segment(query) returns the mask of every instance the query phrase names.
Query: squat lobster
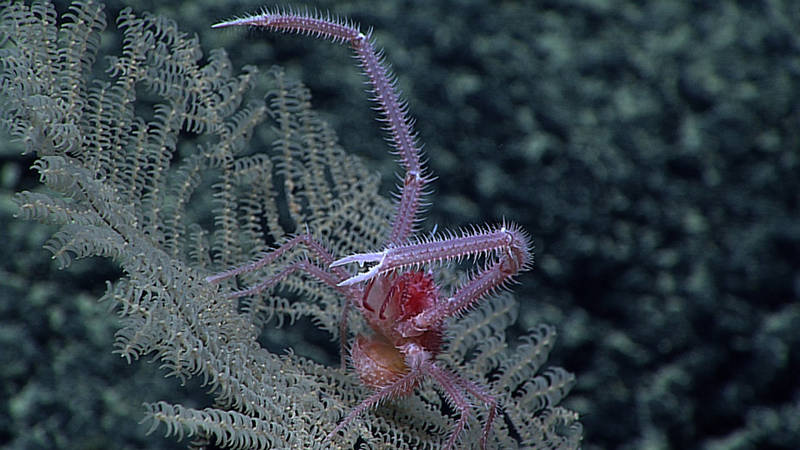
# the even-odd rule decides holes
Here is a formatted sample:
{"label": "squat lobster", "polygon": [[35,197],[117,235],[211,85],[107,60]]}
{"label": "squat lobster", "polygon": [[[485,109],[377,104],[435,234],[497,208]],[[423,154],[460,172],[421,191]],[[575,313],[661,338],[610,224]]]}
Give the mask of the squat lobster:
{"label": "squat lobster", "polygon": [[[350,350],[350,360],[363,383],[375,392],[360,403],[327,435],[327,441],[366,410],[388,400],[410,395],[425,377],[431,377],[439,384],[447,400],[461,414],[449,437],[445,448],[453,448],[466,426],[471,413],[470,396],[487,406],[488,410],[480,444],[485,449],[497,409],[497,402],[487,389],[439,365],[435,359],[441,351],[446,319],[462,314],[531,265],[530,241],[526,233],[514,224],[506,223],[492,227],[438,237],[413,237],[419,222],[421,199],[432,178],[421,163],[421,150],[412,127],[413,122],[395,87],[395,82],[380,52],[375,51],[369,34],[364,34],[352,23],[313,15],[281,11],[265,11],[260,14],[215,24],[214,28],[246,25],[325,38],[334,42],[349,44],[355,52],[369,81],[381,120],[391,137],[391,143],[405,171],[391,231],[383,250],[372,253],[354,254],[337,260],[327,248],[308,233],[296,236],[259,260],[206,278],[213,283],[266,266],[297,245],[304,244],[316,258],[317,264],[305,259],[294,262],[274,276],[250,288],[228,294],[232,298],[255,294],[276,284],[293,272],[304,271],[341,293],[345,298],[340,326],[342,349],[347,337],[346,313],[352,305],[362,313],[374,334],[356,336]],[[451,294],[443,296],[434,281],[430,264],[485,256],[486,264]],[[353,263],[369,266],[367,270],[352,276],[342,266]]]}

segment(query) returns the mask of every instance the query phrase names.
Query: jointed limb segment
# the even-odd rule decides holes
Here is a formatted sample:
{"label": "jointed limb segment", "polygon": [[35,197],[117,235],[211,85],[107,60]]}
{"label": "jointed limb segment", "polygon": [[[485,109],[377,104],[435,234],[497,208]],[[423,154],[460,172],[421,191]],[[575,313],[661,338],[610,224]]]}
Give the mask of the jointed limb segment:
{"label": "jointed limb segment", "polygon": [[484,389],[468,380],[460,377],[458,377],[460,383],[465,391],[488,406],[488,413],[481,440],[481,448],[486,448],[489,434],[497,412],[497,400],[491,395],[487,393]]}
{"label": "jointed limb segment", "polygon": [[261,14],[219,23],[211,27],[215,28],[246,25],[266,28],[273,31],[306,34],[327,39],[335,43],[347,43],[353,48],[372,87],[372,98],[376,103],[395,151],[399,156],[407,175],[400,197],[389,242],[402,242],[413,233],[419,210],[420,198],[429,179],[422,171],[420,157],[421,149],[417,142],[412,120],[408,113],[407,106],[401,99],[395,86],[396,82],[383,59],[381,52],[376,51],[369,35],[361,32],[358,27],[350,23],[318,17],[310,14],[298,14],[280,11],[266,11]]}
{"label": "jointed limb segment", "polygon": [[241,274],[252,272],[268,265],[272,263],[281,256],[302,242],[307,241],[313,241],[313,238],[308,234],[296,236],[272,251],[268,252],[258,259],[249,263],[206,277],[205,281],[213,284]]}
{"label": "jointed limb segment", "polygon": [[391,384],[375,392],[350,411],[346,417],[326,436],[325,441],[329,441],[336,434],[364,412],[369,409],[378,405],[386,400],[399,398],[413,391],[425,374],[421,370],[412,370]]}
{"label": "jointed limb segment", "polygon": [[518,270],[511,271],[507,270],[506,266],[517,267],[517,262],[510,263],[506,258],[494,262],[476,274],[462,286],[445,302],[440,303],[437,308],[431,309],[427,315],[419,318],[417,326],[424,326],[435,323],[450,317],[458,316],[462,314],[483,298],[500,288],[511,280]]}
{"label": "jointed limb segment", "polygon": [[465,428],[470,415],[470,411],[472,406],[464,394],[463,389],[459,389],[459,379],[455,374],[443,370],[439,368],[434,364],[430,364],[428,371],[431,376],[437,381],[444,391],[445,397],[451,405],[459,412],[460,416],[449,437],[446,447],[453,448],[458,437]]}
{"label": "jointed limb segment", "polygon": [[302,244],[306,246],[310,251],[325,267],[320,267],[307,259],[296,261],[290,264],[278,273],[246,289],[230,292],[225,296],[232,299],[257,294],[279,283],[290,275],[298,271],[306,273],[316,278],[323,283],[343,294],[344,300],[342,315],[340,322],[340,359],[341,367],[345,368],[345,348],[347,340],[347,317],[351,298],[357,297],[356,292],[351,288],[339,284],[349,275],[342,268],[330,266],[334,260],[332,255],[323,244],[313,238],[308,232],[294,237],[276,249],[266,254],[261,258],[253,262],[204,278],[208,283],[218,283],[224,280],[243,274],[258,270],[274,262],[283,255]]}
{"label": "jointed limb segment", "polygon": [[488,414],[481,438],[480,446],[485,450],[488,438],[496,413],[497,403],[494,397],[475,384],[453,372],[438,367],[435,363],[431,362],[426,368],[426,372],[430,374],[440,385],[445,392],[446,396],[452,404],[460,413],[460,418],[448,441],[447,447],[454,447],[459,434],[465,427],[468,420],[471,416],[472,405],[464,394],[468,394],[488,406]]}
{"label": "jointed limb segment", "polygon": [[[349,303],[353,293],[347,288],[339,285],[340,281],[348,275],[341,269],[327,267],[324,269],[305,259],[292,263],[276,274],[246,289],[229,292],[226,297],[232,299],[257,294],[279,283],[294,272],[301,271],[313,276],[323,283],[335,289],[344,295],[344,302],[342,316],[340,322],[340,340],[341,346],[340,357],[341,367],[345,368],[345,344],[347,340],[347,313],[349,309]],[[241,274],[252,272],[272,263],[278,258],[299,244],[304,243],[328,267],[333,258],[323,245],[316,241],[308,234],[297,236],[258,260],[205,278],[208,283],[216,283]]]}
{"label": "jointed limb segment", "polygon": [[320,281],[344,294],[348,293],[346,289],[338,285],[338,279],[334,275],[306,260],[303,260],[292,263],[277,274],[270,277],[249,288],[228,293],[225,297],[232,298],[237,298],[257,294],[277,284],[293,273],[298,271],[306,273],[315,277]]}
{"label": "jointed limb segment", "polygon": [[[235,276],[255,271],[271,264],[280,257],[298,245],[303,244],[328,268],[334,260],[334,258],[324,245],[315,240],[310,234],[306,233],[294,237],[274,250],[267,253],[259,259],[249,263],[206,277],[205,281],[211,283],[217,283]],[[343,279],[347,277],[347,273],[343,269],[331,268],[333,276]]]}
{"label": "jointed limb segment", "polygon": [[357,263],[361,266],[368,263],[377,263],[367,271],[348,278],[340,283],[344,286],[370,280],[375,277],[396,270],[438,262],[459,260],[463,258],[491,254],[495,255],[499,265],[495,264],[484,270],[494,273],[494,277],[484,276],[485,282],[495,287],[530,264],[530,244],[528,236],[513,224],[504,224],[493,229],[476,231],[446,238],[425,240],[390,247],[381,252],[356,254],[339,259],[331,263],[331,267],[338,267],[346,264]]}
{"label": "jointed limb segment", "polygon": [[423,351],[421,355],[408,355],[407,360],[416,360],[417,364],[411,363],[409,372],[401,376],[397,380],[375,392],[350,411],[346,417],[326,436],[325,441],[329,441],[336,434],[367,410],[376,406],[385,401],[398,398],[410,394],[425,377],[432,377],[439,385],[447,400],[459,412],[459,417],[449,437],[445,448],[454,448],[459,437],[466,426],[471,414],[472,404],[466,395],[470,395],[488,407],[488,415],[482,434],[480,444],[485,450],[496,413],[497,405],[496,400],[482,388],[450,371],[438,367],[429,354]]}
{"label": "jointed limb segment", "polygon": [[395,214],[392,231],[387,240],[388,243],[396,245],[400,244],[414,233],[419,216],[421,198],[425,195],[425,185],[432,179],[421,174],[419,170],[419,162],[415,161],[416,166],[406,165],[407,173],[402,186],[400,187],[399,200]]}

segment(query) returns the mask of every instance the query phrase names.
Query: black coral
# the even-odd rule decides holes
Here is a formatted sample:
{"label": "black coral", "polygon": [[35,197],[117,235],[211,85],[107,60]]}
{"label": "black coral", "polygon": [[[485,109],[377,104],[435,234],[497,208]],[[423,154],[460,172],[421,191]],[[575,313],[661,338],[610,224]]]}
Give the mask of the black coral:
{"label": "black coral", "polygon": [[[109,286],[105,299],[113,304],[124,324],[117,334],[116,351],[128,360],[154,354],[168,375],[178,378],[201,377],[214,397],[214,406],[200,410],[158,401],[145,405],[154,427],[165,423],[168,434],[206,439],[231,448],[301,447],[319,442],[366,392],[352,375],[292,354],[276,355],[261,347],[259,336],[268,319],[307,317],[336,337],[340,298],[300,275],[289,278],[281,292],[265,292],[262,298],[239,303],[224,299],[203,277],[219,268],[246,261],[305,226],[340,255],[369,249],[385,235],[391,209],[388,201],[376,194],[377,181],[358,160],[338,147],[334,133],[311,111],[309,91],[277,69],[271,70],[266,101],[244,102],[263,78],[252,67],[235,76],[223,50],[204,56],[196,39],[178,31],[174,21],[124,10],[117,21],[123,38],[121,55],[108,59],[109,77],[93,76],[100,31],[106,27],[102,6],[92,1],[75,2],[60,20],[48,3],[14,3],[4,8],[0,18],[2,123],[38,158],[34,166],[48,191],[19,193],[16,198],[22,218],[57,223],[61,228],[46,245],[63,267],[76,258],[99,255],[112,259],[126,274]],[[574,379],[559,368],[539,373],[555,336],[552,328],[540,327],[516,349],[506,349],[504,329],[516,318],[514,299],[504,295],[480,308],[453,327],[447,362],[476,378],[487,379],[506,407],[493,438],[498,446],[578,445],[581,430],[575,413],[556,406]],[[376,445],[435,449],[452,423],[435,391],[424,387],[417,396],[359,419],[338,444],[352,446],[359,438]],[[253,134],[268,133],[273,146],[268,153],[254,153],[248,145]],[[252,277],[268,276],[273,267],[267,267]]]}

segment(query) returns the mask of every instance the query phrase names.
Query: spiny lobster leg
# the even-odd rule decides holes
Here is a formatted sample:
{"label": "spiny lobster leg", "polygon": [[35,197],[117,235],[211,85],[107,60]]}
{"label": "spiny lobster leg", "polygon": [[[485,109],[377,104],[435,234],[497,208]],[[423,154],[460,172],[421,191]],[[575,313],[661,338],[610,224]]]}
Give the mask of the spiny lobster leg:
{"label": "spiny lobster leg", "polygon": [[[347,340],[347,321],[350,303],[351,299],[360,297],[361,293],[357,289],[347,288],[338,284],[349,275],[343,269],[334,267],[326,270],[306,260],[300,260],[291,264],[275,275],[249,288],[229,293],[225,296],[232,299],[259,293],[278,283],[294,272],[299,271],[308,273],[329,286],[344,294],[344,302],[340,326],[340,359],[341,367],[345,368],[345,348]],[[310,234],[306,233],[294,237],[273,251],[269,252],[259,259],[244,265],[206,277],[206,282],[217,283],[232,277],[257,270],[270,264],[298,245],[303,244],[315,255],[324,266],[329,267],[333,260],[333,256],[324,245],[316,240]]]}
{"label": "spiny lobster leg", "polygon": [[386,400],[399,398],[412,392],[426,374],[419,368],[412,368],[409,372],[401,377],[393,383],[385,387],[378,390],[360,403],[357,407],[353,408],[343,420],[326,436],[325,441],[329,441],[335,435],[365,411],[380,404]]}
{"label": "spiny lobster leg", "polygon": [[406,350],[406,362],[409,368],[408,372],[389,385],[378,390],[350,411],[346,417],[326,436],[325,441],[330,440],[337,433],[368,409],[376,406],[386,400],[398,398],[408,394],[416,387],[423,378],[429,376],[437,381],[450,404],[459,411],[460,416],[448,439],[445,449],[452,449],[465,428],[470,417],[472,405],[465,394],[469,394],[489,406],[490,410],[481,440],[481,448],[485,449],[491,427],[495,416],[496,402],[493,397],[476,385],[452,372],[439,368],[433,360],[432,355],[411,343]]}
{"label": "spiny lobster leg", "polygon": [[307,260],[302,260],[292,263],[277,274],[262,281],[257,284],[245,289],[230,292],[225,296],[232,299],[257,294],[279,283],[294,272],[303,272],[311,275],[323,283],[336,289],[344,294],[348,294],[348,290],[342,290],[338,283],[338,279],[330,273]]}
{"label": "spiny lobster leg", "polygon": [[460,417],[448,440],[446,448],[453,448],[460,434],[464,429],[470,416],[471,404],[464,394],[466,392],[488,405],[490,409],[483,432],[480,444],[481,448],[485,449],[495,415],[496,405],[494,398],[487,394],[476,385],[460,377],[454,373],[440,368],[432,362],[426,370],[439,384],[442,388],[448,400],[460,413]]}
{"label": "spiny lobster leg", "polygon": [[341,287],[369,280],[379,275],[400,269],[444,261],[460,260],[461,258],[481,255],[498,254],[500,259],[495,265],[502,263],[497,267],[484,270],[499,275],[506,274],[496,285],[501,284],[503,280],[528,267],[530,258],[530,245],[528,236],[515,224],[503,224],[498,227],[441,238],[424,239],[403,245],[390,247],[381,252],[350,255],[333,262],[330,267],[336,267],[351,263],[357,263],[361,266],[367,263],[377,263],[367,271],[351,277],[341,282]]}
{"label": "spiny lobster leg", "polygon": [[514,258],[514,252],[507,252],[471,278],[467,283],[462,286],[450,297],[442,301],[408,321],[397,325],[397,330],[401,335],[408,336],[416,335],[421,331],[427,330],[450,317],[461,315],[481,299],[492,292],[498,289],[511,280],[513,276],[526,267],[527,261]]}
{"label": "spiny lobster leg", "polygon": [[471,394],[474,397],[488,406],[488,413],[481,440],[481,448],[487,448],[488,439],[497,410],[497,400],[480,386],[466,379],[459,377],[454,373],[451,374],[456,377],[457,377],[464,390]]}
{"label": "spiny lobster leg", "polygon": [[438,368],[435,364],[431,364],[427,371],[438,383],[441,386],[447,400],[459,413],[460,416],[457,422],[451,433],[445,448],[450,448],[454,447],[456,441],[465,428],[470,415],[470,411],[472,406],[459,387],[458,379],[451,373]]}
{"label": "spiny lobster leg", "polygon": [[[309,233],[305,233],[296,236],[275,249],[267,253],[260,258],[249,263],[206,277],[205,281],[211,283],[217,283],[226,279],[242,274],[251,272],[262,268],[272,263],[278,258],[301,243],[308,247],[323,264],[330,266],[334,259],[332,255],[323,244],[315,240]],[[332,269],[335,276],[343,279],[347,277],[347,273],[341,269]]]}
{"label": "spiny lobster leg", "polygon": [[400,97],[395,78],[390,71],[380,52],[376,52],[370,34],[363,34],[357,26],[351,23],[328,18],[317,17],[311,14],[298,14],[291,12],[265,11],[261,14],[219,23],[212,26],[214,28],[246,25],[265,28],[274,31],[303,34],[324,38],[336,43],[348,43],[356,54],[372,88],[372,99],[377,103],[381,121],[385,123],[385,130],[389,133],[394,152],[398,155],[405,170],[404,181],[399,193],[399,200],[388,242],[392,244],[398,244],[406,240],[414,231],[418,222],[421,199],[425,191],[424,187],[432,179],[423,168],[421,160],[421,149],[413,129],[413,121],[408,113],[407,105]]}

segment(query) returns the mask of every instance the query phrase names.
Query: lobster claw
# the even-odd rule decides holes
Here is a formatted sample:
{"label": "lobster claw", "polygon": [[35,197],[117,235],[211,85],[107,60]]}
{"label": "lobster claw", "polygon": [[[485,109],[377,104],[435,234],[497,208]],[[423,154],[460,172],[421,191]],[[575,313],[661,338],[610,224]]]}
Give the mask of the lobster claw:
{"label": "lobster claw", "polygon": [[354,254],[337,260],[330,264],[330,268],[352,263],[358,263],[359,267],[363,267],[367,263],[378,262],[366,272],[359,273],[337,284],[340,286],[347,286],[372,279],[382,271],[384,262],[386,255],[386,251],[383,252]]}

